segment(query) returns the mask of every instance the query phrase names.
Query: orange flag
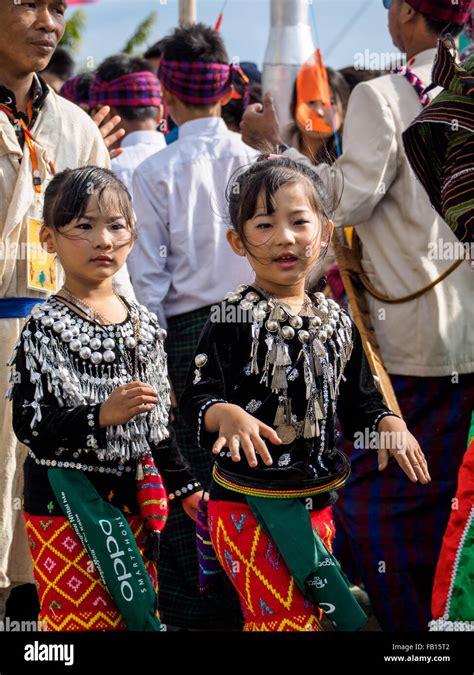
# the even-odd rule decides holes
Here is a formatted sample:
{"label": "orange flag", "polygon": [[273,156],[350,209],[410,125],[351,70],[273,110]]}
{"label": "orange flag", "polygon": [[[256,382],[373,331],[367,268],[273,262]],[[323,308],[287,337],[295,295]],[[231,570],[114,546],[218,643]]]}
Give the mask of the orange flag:
{"label": "orange flag", "polygon": [[296,118],[299,124],[307,131],[330,133],[334,130],[325,122],[323,118],[330,119],[331,96],[326,68],[325,69],[319,47],[301,68],[298,74],[296,84]]}

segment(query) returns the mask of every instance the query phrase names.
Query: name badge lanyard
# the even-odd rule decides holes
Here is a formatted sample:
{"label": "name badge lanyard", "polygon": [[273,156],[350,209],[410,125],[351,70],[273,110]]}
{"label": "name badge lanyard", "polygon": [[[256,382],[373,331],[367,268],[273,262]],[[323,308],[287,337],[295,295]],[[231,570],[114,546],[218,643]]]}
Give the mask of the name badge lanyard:
{"label": "name badge lanyard", "polygon": [[[31,100],[28,100],[27,104],[28,124],[25,123],[23,119],[15,117],[9,108],[2,104],[0,104],[0,110],[5,112],[14,126],[18,124],[20,125],[24,133],[25,141],[29,150],[32,167],[33,185],[36,193],[41,193],[41,175],[39,170],[37,153],[34,144],[34,139],[29,129],[29,126],[33,117],[33,112]],[[51,171],[54,175],[54,169],[52,164],[50,161],[49,166]]]}

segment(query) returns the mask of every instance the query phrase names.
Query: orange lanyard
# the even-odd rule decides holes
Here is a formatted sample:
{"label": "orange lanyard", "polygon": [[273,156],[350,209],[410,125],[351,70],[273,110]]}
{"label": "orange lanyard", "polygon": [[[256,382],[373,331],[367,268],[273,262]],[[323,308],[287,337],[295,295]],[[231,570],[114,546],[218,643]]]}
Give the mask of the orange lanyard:
{"label": "orange lanyard", "polygon": [[33,116],[33,112],[31,100],[28,100],[27,106],[28,124],[25,123],[23,119],[16,119],[10,109],[3,104],[0,104],[0,110],[2,110],[6,113],[10,120],[15,125],[19,123],[24,133],[24,138],[29,150],[32,167],[33,183],[35,192],[41,193],[41,175],[39,170],[37,153],[34,144],[34,140],[29,128]]}

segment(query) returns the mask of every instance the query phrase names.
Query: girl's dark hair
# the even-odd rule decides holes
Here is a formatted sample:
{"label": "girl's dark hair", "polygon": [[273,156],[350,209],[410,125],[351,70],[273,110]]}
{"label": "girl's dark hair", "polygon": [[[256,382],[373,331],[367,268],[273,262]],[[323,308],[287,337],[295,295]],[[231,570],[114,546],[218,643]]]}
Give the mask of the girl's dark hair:
{"label": "girl's dark hair", "polygon": [[104,203],[104,194],[106,190],[112,190],[117,201],[118,209],[126,221],[133,238],[136,239],[135,217],[132,206],[132,198],[127,188],[111,170],[94,166],[87,166],[79,168],[63,170],[52,179],[45,192],[43,211],[44,225],[59,230],[74,219],[82,217],[85,213],[90,196],[96,192],[100,209]]}
{"label": "girl's dark hair", "polygon": [[325,248],[321,253],[318,259],[323,259],[329,245],[330,221],[339,201],[336,183],[336,169],[330,169],[330,178],[331,184],[326,185],[319,176],[316,171],[306,164],[295,161],[287,157],[260,155],[252,165],[238,169],[229,180],[226,191],[231,226],[236,230],[248,254],[253,257],[257,258],[249,249],[249,243],[244,230],[245,223],[255,215],[259,198],[263,198],[265,209],[270,216],[275,210],[274,194],[283,186],[303,182],[307,186],[309,200],[314,211],[318,216],[322,225],[323,237],[328,242]]}

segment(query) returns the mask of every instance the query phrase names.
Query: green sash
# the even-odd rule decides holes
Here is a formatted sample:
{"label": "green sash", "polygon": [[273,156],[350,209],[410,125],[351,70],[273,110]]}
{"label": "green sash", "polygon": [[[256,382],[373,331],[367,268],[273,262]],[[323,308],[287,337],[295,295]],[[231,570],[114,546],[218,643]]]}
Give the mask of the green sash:
{"label": "green sash", "polygon": [[288,568],[296,583],[305,596],[324,611],[336,631],[357,631],[365,624],[367,617],[349,590],[349,583],[336,558],[329,552],[321,539],[313,529],[309,513],[303,504],[297,499],[261,498],[247,495],[246,499],[256,519],[266,533],[276,544]]}
{"label": "green sash", "polygon": [[124,515],[116,508],[101,498],[86,476],[78,470],[51,468],[48,471],[48,478],[57,500],[63,511],[99,573],[102,580],[130,631],[161,631],[166,629],[156,616],[157,604],[157,596],[152,585],[133,535]]}

